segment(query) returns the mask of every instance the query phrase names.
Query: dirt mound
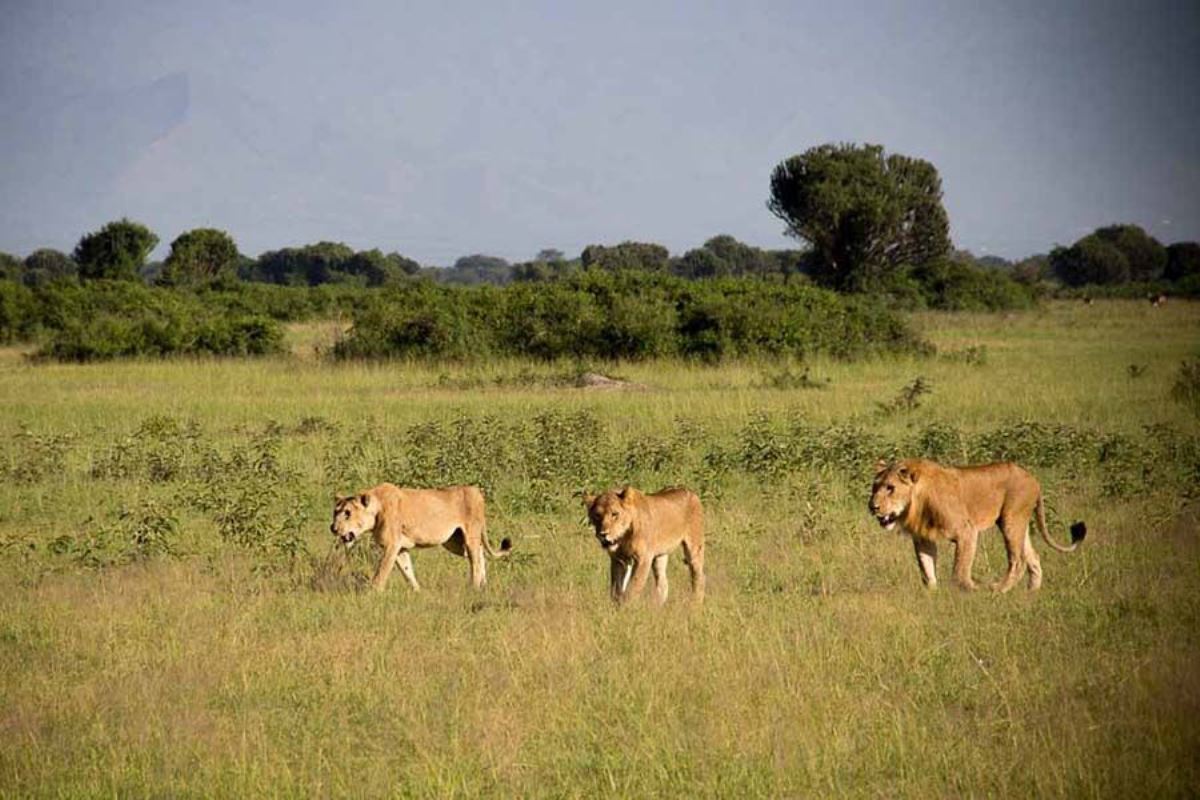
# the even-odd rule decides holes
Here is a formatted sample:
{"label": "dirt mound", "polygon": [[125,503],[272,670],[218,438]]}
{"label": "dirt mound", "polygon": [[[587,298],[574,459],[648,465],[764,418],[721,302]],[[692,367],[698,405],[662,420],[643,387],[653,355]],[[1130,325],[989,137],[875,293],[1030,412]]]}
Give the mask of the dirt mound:
{"label": "dirt mound", "polygon": [[597,373],[587,372],[578,376],[574,385],[580,388],[595,390],[611,390],[615,389],[636,390],[644,390],[648,387],[643,384],[612,378]]}

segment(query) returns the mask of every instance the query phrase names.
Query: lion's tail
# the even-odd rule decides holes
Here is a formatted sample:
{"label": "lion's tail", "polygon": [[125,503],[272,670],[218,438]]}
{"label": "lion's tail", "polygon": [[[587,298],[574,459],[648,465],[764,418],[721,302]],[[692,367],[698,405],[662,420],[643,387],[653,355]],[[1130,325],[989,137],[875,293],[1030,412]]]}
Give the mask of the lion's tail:
{"label": "lion's tail", "polygon": [[499,550],[494,550],[488,538],[486,526],[482,529],[482,542],[486,551],[487,555],[493,559],[499,559],[509,556],[513,550],[513,544],[510,538],[506,537],[501,540],[500,546]]}
{"label": "lion's tail", "polygon": [[1070,527],[1071,544],[1067,547],[1056,542],[1050,537],[1045,518],[1043,497],[1039,494],[1036,506],[1036,518],[1037,526],[1045,542],[1055,550],[1065,553],[1074,551],[1087,535],[1087,525],[1081,521],[1073,523]]}

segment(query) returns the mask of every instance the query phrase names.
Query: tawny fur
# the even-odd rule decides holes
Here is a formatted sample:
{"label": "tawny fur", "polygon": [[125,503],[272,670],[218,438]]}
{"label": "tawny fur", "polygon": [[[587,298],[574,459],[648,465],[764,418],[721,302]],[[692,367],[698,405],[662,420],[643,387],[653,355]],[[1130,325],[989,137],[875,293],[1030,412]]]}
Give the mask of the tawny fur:
{"label": "tawny fur", "polygon": [[663,604],[668,596],[667,565],[669,553],[682,545],[684,559],[690,570],[693,599],[698,603],[703,601],[705,589],[703,511],[698,495],[683,488],[669,488],[653,494],[645,494],[629,486],[619,491],[611,490],[598,495],[584,495],[584,503],[597,538],[610,557],[610,597],[619,604],[640,595],[652,571],[655,578],[656,600]]}
{"label": "tawny fur", "polygon": [[980,533],[997,524],[1005,540],[1008,562],[1007,574],[991,588],[1003,592],[1009,591],[1029,569],[1029,589],[1038,589],[1042,581],[1042,568],[1028,532],[1031,520],[1035,520],[1046,543],[1060,552],[1072,552],[1087,532],[1082,522],[1072,526],[1072,544],[1066,547],[1053,541],[1046,529],[1041,486],[1033,475],[1012,462],[950,468],[929,460],[907,459],[891,464],[879,462],[868,507],[883,527],[890,530],[898,524],[912,539],[922,580],[931,588],[936,586],[937,543],[947,541],[955,543],[954,577],[960,588],[975,589],[971,571]]}
{"label": "tawny fur", "polygon": [[420,590],[412,565],[410,550],[440,545],[469,560],[471,584],[478,589],[486,583],[486,555],[497,558],[509,555],[511,543],[505,538],[499,551],[493,550],[487,539],[484,496],[481,490],[473,486],[456,486],[434,489],[410,489],[384,483],[350,497],[338,498],[335,503],[331,532],[349,548],[368,531],[382,552],[372,583],[376,590],[384,589],[393,567],[398,567],[413,590]]}

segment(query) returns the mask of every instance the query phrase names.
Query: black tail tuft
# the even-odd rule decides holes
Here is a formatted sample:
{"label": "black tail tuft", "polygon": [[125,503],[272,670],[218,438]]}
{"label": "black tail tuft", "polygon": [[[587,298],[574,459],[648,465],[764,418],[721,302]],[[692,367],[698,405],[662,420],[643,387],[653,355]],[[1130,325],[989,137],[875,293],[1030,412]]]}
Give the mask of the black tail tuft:
{"label": "black tail tuft", "polygon": [[504,552],[512,550],[513,545],[511,538],[506,537],[501,540],[500,547],[500,552]]}
{"label": "black tail tuft", "polygon": [[1076,544],[1083,541],[1087,534],[1087,525],[1082,521],[1074,522],[1070,527],[1070,532],[1072,544]]}

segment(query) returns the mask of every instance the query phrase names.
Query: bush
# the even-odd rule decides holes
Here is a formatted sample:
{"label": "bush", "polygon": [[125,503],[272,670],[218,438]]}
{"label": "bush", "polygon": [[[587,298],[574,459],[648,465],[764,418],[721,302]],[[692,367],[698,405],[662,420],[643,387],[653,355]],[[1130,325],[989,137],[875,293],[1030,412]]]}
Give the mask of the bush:
{"label": "bush", "polygon": [[752,279],[723,279],[698,283],[663,275],[592,271],[547,284],[518,283],[505,287],[450,288],[423,283],[377,294],[355,312],[353,329],[335,350],[337,357],[468,357],[491,354],[554,358],[638,359],[678,355],[708,359],[763,354],[800,356],[820,352],[848,358],[881,351],[917,351],[925,347],[903,320],[872,298],[843,296],[800,283],[778,284]]}
{"label": "bush", "polygon": [[49,332],[43,344],[36,353],[37,357],[68,361],[92,361],[134,356],[209,355],[261,355],[282,351],[283,334],[277,323],[261,316],[227,313],[204,304],[194,295],[150,288],[136,283],[103,281],[85,285],[58,284],[35,289],[34,303],[38,310],[40,326]]}

